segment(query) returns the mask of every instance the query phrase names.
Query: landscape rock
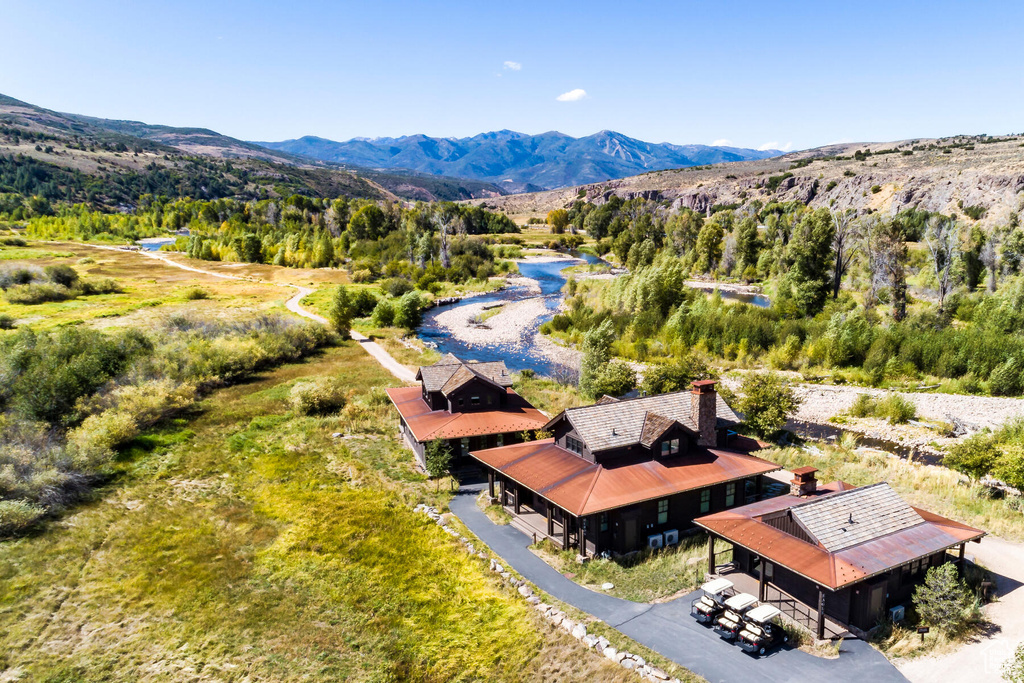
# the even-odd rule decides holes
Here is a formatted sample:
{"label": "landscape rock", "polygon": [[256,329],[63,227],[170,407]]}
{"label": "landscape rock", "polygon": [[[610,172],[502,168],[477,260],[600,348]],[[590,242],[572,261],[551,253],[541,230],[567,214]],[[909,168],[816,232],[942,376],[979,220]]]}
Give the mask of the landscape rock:
{"label": "landscape rock", "polygon": [[632,657],[637,663],[641,667],[646,665],[646,662],[641,656],[637,655],[632,655]]}
{"label": "landscape rock", "polygon": [[584,624],[577,624],[572,630],[571,635],[578,640],[582,640],[583,638],[587,636],[587,630]]}
{"label": "landscape rock", "polygon": [[611,590],[614,588],[614,584],[609,582],[606,582],[601,585],[602,590]]}
{"label": "landscape rock", "polygon": [[603,651],[604,656],[613,661],[617,661],[618,651],[613,647],[605,647]]}
{"label": "landscape rock", "polygon": [[654,678],[660,680],[667,681],[669,678],[668,674],[661,669],[657,667],[648,667],[648,673]]}
{"label": "landscape rock", "polygon": [[620,661],[620,665],[627,670],[631,670],[637,667],[637,663],[631,659],[623,659]]}
{"label": "landscape rock", "polygon": [[536,605],[540,603],[540,599],[536,596],[531,596],[526,599],[528,603]]}
{"label": "landscape rock", "polygon": [[532,590],[528,585],[520,585],[518,588],[518,592],[524,597],[530,597],[534,594]]}
{"label": "landscape rock", "polygon": [[595,648],[599,643],[599,639],[595,636],[591,634],[587,634],[582,638],[582,642],[589,648]]}

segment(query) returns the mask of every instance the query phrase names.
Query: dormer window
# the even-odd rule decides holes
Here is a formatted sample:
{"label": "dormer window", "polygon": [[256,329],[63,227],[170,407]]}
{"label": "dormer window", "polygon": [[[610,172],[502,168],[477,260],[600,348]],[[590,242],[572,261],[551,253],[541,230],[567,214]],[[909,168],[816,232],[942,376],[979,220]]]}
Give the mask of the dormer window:
{"label": "dormer window", "polygon": [[479,406],[480,404],[480,397],[478,396],[472,396],[470,400],[471,400],[471,405],[474,406]]}
{"label": "dormer window", "polygon": [[679,451],[679,438],[673,439],[661,442],[661,456],[664,457],[678,455]]}
{"label": "dormer window", "polygon": [[583,443],[571,436],[566,436],[566,448],[572,452],[581,455],[583,451]]}

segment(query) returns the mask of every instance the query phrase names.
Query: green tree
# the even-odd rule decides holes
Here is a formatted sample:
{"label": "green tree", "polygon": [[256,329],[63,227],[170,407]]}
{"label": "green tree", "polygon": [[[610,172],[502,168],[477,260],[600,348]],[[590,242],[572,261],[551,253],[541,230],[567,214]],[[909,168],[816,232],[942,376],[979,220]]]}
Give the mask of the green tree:
{"label": "green tree", "polygon": [[1019,490],[1024,489],[1024,444],[1018,443],[1008,443],[1001,446],[1001,454],[996,463],[993,473],[998,479]]}
{"label": "green tree", "polygon": [[350,219],[347,231],[353,240],[375,240],[385,236],[386,232],[387,218],[382,209],[377,204],[367,204],[354,213]]}
{"label": "green tree", "polygon": [[956,566],[951,563],[944,563],[927,571],[924,583],[914,589],[913,602],[918,615],[925,624],[938,628],[948,635],[954,634],[963,628],[974,616],[977,610],[976,602],[966,585],[960,580]]}
{"label": "green tree", "polygon": [[704,224],[702,216],[689,209],[684,209],[669,219],[666,225],[666,233],[677,254],[682,256],[693,250],[697,243],[698,236]]}
{"label": "green tree", "polygon": [[449,471],[453,457],[452,450],[448,441],[440,439],[436,439],[426,443],[424,456],[425,462],[425,467],[430,478],[436,479],[446,475]]}
{"label": "green tree", "polygon": [[612,361],[603,365],[597,373],[591,385],[591,390],[595,398],[603,395],[620,396],[630,391],[636,387],[636,373],[627,363]]}
{"label": "green tree", "polygon": [[723,247],[724,230],[718,222],[712,221],[707,223],[701,228],[696,241],[697,265],[697,270],[701,272],[708,272],[716,268],[722,257],[724,246]]}
{"label": "green tree", "polygon": [[979,479],[992,471],[1000,454],[991,435],[987,434],[976,434],[953,445],[943,458],[943,464],[951,469],[962,473],[974,480]]}
{"label": "green tree", "polygon": [[614,332],[611,320],[606,319],[599,325],[587,331],[584,337],[581,348],[583,355],[581,362],[579,388],[582,395],[591,400],[597,397],[595,383],[604,366],[609,362],[611,355],[611,345],[614,338]]}
{"label": "green tree", "polygon": [[347,289],[344,285],[340,285],[336,288],[329,312],[329,318],[334,329],[341,335],[343,339],[348,339],[350,335],[351,324],[353,316],[353,309],[352,302]]}
{"label": "green tree", "polygon": [[793,263],[788,275],[794,291],[793,296],[798,308],[804,315],[812,316],[823,310],[832,282],[829,271],[832,266],[833,244],[835,233],[835,226],[826,209],[820,209],[808,215],[799,223],[790,239],[789,246],[789,256]]}
{"label": "green tree", "polygon": [[313,266],[317,268],[327,267],[333,265],[335,258],[333,243],[328,233],[323,231],[320,235],[313,253]]}
{"label": "green tree", "polygon": [[394,324],[395,316],[395,308],[391,300],[387,299],[380,299],[374,308],[372,314],[372,321],[375,326],[380,327],[389,327]]}
{"label": "green tree", "polygon": [[246,233],[241,240],[239,251],[239,255],[242,260],[249,263],[262,263],[263,259],[262,252],[262,244],[258,236],[252,233]]}
{"label": "green tree", "polygon": [[736,252],[740,272],[744,272],[748,267],[756,268],[761,249],[761,245],[758,234],[757,221],[752,217],[747,217],[740,222],[737,232],[736,241]]}
{"label": "green tree", "polygon": [[645,394],[652,395],[682,391],[688,389],[692,381],[709,378],[710,374],[706,364],[699,358],[693,355],[686,355],[671,363],[649,365],[644,374],[641,389]]}
{"label": "green tree", "polygon": [[744,422],[759,435],[770,436],[782,429],[788,418],[799,406],[801,402],[792,389],[778,374],[770,373],[749,373],[742,384],[743,397],[738,404],[739,409],[744,415]]}
{"label": "green tree", "polygon": [[556,209],[548,212],[546,219],[547,224],[551,226],[551,233],[556,234],[563,234],[569,222],[568,215],[568,211],[564,209]]}

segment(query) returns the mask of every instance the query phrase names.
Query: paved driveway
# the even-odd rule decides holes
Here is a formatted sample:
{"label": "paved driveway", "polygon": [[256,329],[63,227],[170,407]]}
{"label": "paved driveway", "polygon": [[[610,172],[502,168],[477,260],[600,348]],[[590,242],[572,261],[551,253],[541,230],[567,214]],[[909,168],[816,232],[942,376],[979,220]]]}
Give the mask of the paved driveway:
{"label": "paved driveway", "polygon": [[747,681],[798,682],[821,680],[830,683],[886,683],[906,680],[881,653],[859,640],[843,641],[840,658],[831,660],[821,659],[796,649],[782,648],[763,658],[756,659],[717,637],[712,630],[699,625],[689,614],[690,603],[697,592],[669,602],[656,604],[636,603],[588,590],[565,577],[527,549],[532,539],[511,526],[494,524],[477,506],[476,501],[483,484],[464,485],[450,505],[451,511],[500,557],[525,578],[550,595],[598,618],[640,643],[713,683],[731,683]]}

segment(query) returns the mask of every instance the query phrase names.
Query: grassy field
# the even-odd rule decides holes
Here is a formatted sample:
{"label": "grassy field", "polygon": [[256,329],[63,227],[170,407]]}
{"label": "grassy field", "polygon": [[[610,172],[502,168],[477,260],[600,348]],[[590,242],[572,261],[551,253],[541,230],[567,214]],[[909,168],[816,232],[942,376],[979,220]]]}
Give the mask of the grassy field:
{"label": "grassy field", "polygon": [[[444,489],[435,494],[393,436],[397,424],[379,389],[393,380],[351,342],[308,363],[285,366],[254,382],[218,391],[203,402],[199,413],[138,440],[123,458],[121,475],[87,504],[33,536],[0,543],[0,670],[9,678],[58,681],[129,680],[427,680],[626,680],[626,673],[540,622],[539,617],[438,528],[409,509],[413,502],[443,503]],[[318,418],[292,415],[287,400],[289,388],[300,378],[328,374],[340,377],[349,388],[350,402],[338,416]]]}

